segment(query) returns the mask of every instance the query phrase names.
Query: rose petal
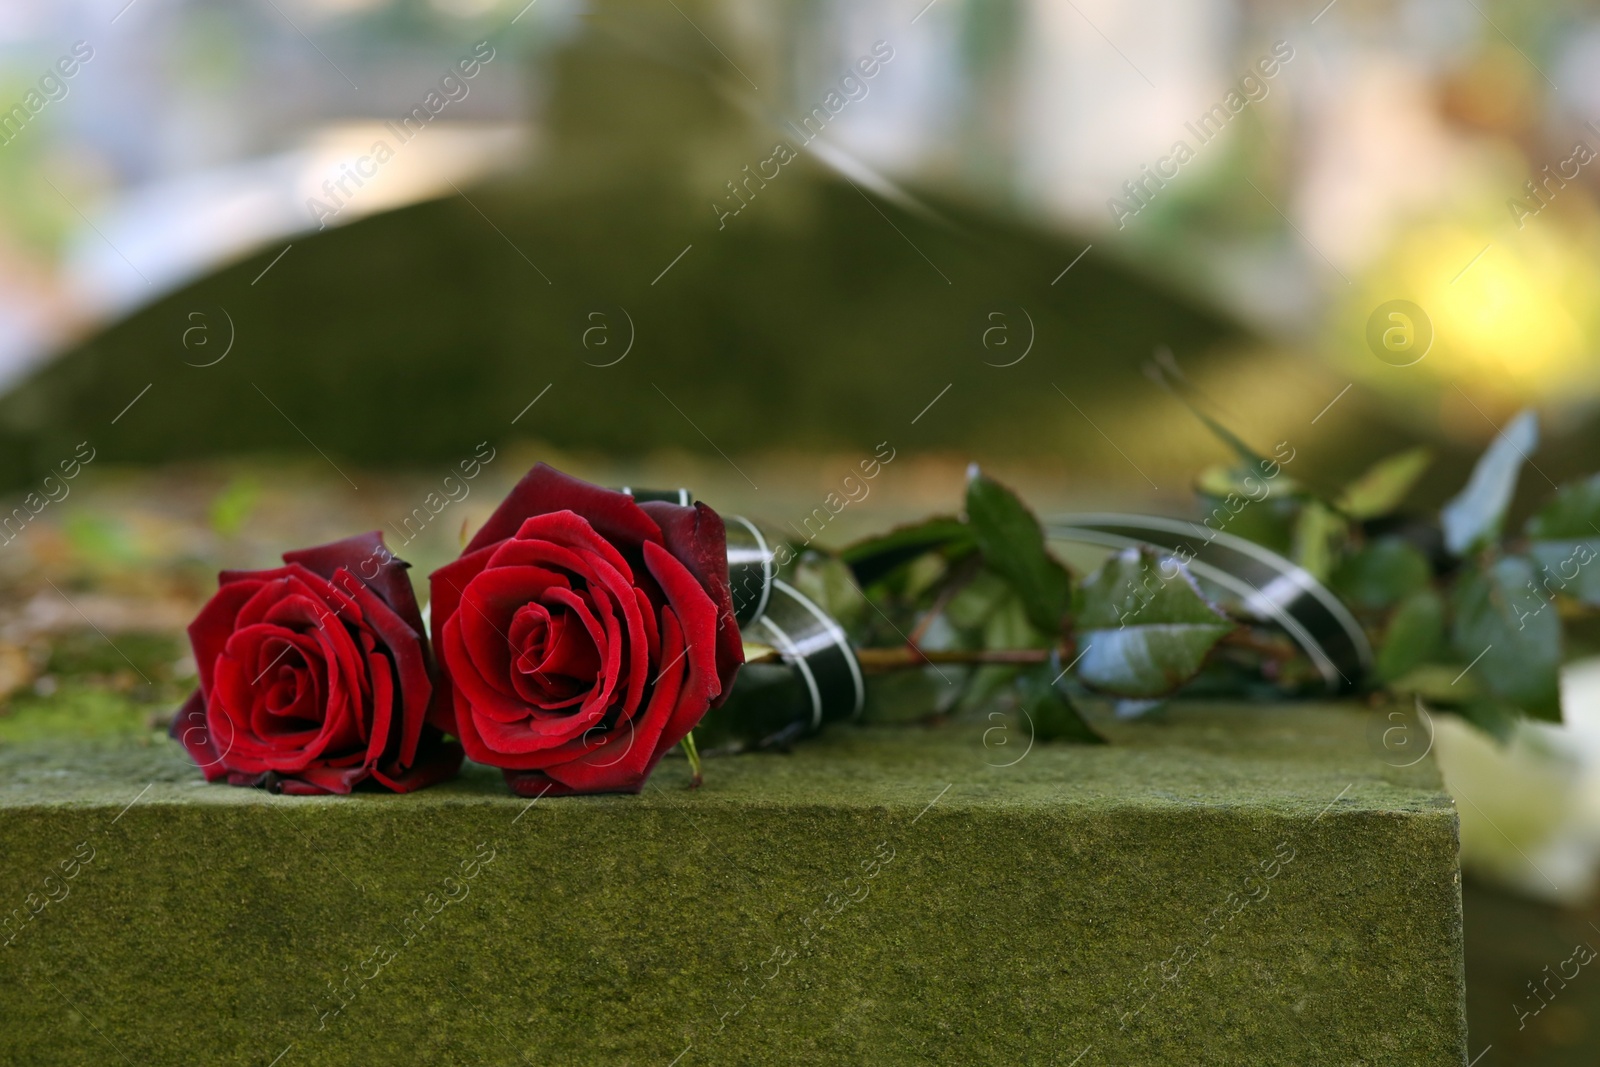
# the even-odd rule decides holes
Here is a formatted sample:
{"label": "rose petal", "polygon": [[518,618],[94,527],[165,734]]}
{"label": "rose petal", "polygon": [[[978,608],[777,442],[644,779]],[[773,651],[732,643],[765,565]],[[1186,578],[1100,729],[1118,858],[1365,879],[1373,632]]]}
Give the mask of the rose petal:
{"label": "rose petal", "polygon": [[[270,773],[280,777],[282,791],[293,793],[346,792],[371,776],[381,762],[385,779],[414,788],[452,772],[451,752],[435,730],[427,753],[418,752],[432,690],[425,635],[403,562],[388,552],[378,532],[287,554],[282,569],[220,574],[220,589],[189,627],[203,682],[176,719],[172,730],[211,781],[224,777],[238,785],[263,784]],[[425,760],[427,771],[411,775],[410,764]]]}
{"label": "rose petal", "polygon": [[274,571],[256,572],[261,582],[254,595],[241,606],[234,621],[234,628],[268,621],[290,626],[315,627],[332,620],[355,625],[360,621],[359,610],[351,597],[327,581],[298,565],[291,565]]}
{"label": "rose petal", "polygon": [[[306,739],[303,734],[282,739],[264,735],[254,717],[259,674],[246,650],[265,634],[292,632],[267,623],[251,623],[236,633],[217,662],[217,690],[210,701],[212,713],[222,712],[238,731],[233,762],[246,770],[272,770],[289,774],[355,746],[365,747],[370,725],[363,711],[370,708],[370,681],[366,675],[363,653],[351,633],[366,634],[365,629],[349,629],[326,610],[328,605],[313,598],[322,593],[341,610],[360,619],[356,602],[298,565],[262,587],[240,611],[237,622],[270,617],[301,626],[314,623],[298,635],[315,646],[300,645],[307,664],[324,671],[323,715],[314,738]],[[279,601],[270,600],[273,592],[285,593]]]}
{"label": "rose petal", "polygon": [[635,579],[633,569],[615,545],[604,539],[587,519],[567,509],[531,517],[523,522],[514,536],[499,544],[489,566],[496,567],[521,562],[519,551],[532,545],[541,547],[554,546],[569,550],[579,559],[598,557],[621,575],[622,580],[631,585]]}
{"label": "rose petal", "polygon": [[299,752],[325,729],[326,700],[318,700],[317,718],[299,730],[280,719],[261,720],[258,681],[262,673],[260,649],[265,644],[284,645],[296,649],[307,664],[307,674],[326,692],[324,653],[321,644],[309,635],[295,633],[280,627],[259,623],[241,629],[231,637],[223,655],[217,659],[216,683],[209,699],[210,722],[219,737],[228,737],[232,752],[228,766],[257,771],[273,769],[271,761],[285,752]]}
{"label": "rose petal", "polygon": [[[448,667],[454,688],[469,695],[473,705],[482,713],[509,722],[518,722],[537,711],[515,695],[502,692],[499,687],[483,677],[474,660],[464,638],[463,625],[471,612],[459,612],[445,624],[439,640],[440,663]],[[458,722],[458,735],[463,725]]]}
{"label": "rose petal", "polygon": [[571,584],[566,576],[549,569],[528,567],[489,567],[470,582],[461,599],[456,613],[462,628],[463,641],[472,665],[481,679],[508,698],[517,696],[509,677],[512,667],[510,625],[515,613],[526,604],[539,601],[551,588],[563,588]]}
{"label": "rose petal", "polygon": [[[577,759],[544,767],[545,774],[572,789],[583,792],[638,791],[662,753],[663,729],[668,726],[682,695],[684,676],[687,672],[684,633],[671,611],[661,616],[662,654],[669,659],[658,677],[646,710],[621,728],[610,731],[609,748],[595,746]],[[620,756],[613,750],[619,745],[624,746]]]}
{"label": "rose petal", "polygon": [[397,793],[411,792],[452,778],[458,773],[463,757],[463,750],[460,744],[441,740],[435,731],[435,736],[423,740],[419,747],[416,763],[403,771],[396,765],[385,767],[374,766],[371,771],[373,778]]}
{"label": "rose petal", "polygon": [[572,611],[557,610],[553,615],[544,604],[527,604],[513,618],[509,634],[511,645],[510,681],[518,696],[526,702],[551,710],[580,703],[602,670],[603,664],[594,633]]}
{"label": "rose petal", "polygon": [[491,547],[479,551],[466,554],[432,572],[429,577],[430,589],[430,621],[436,642],[443,625],[458,609],[459,601],[467,585],[487,566],[493,551]]}
{"label": "rose petal", "polygon": [[648,541],[660,543],[661,535],[655,524],[627,494],[605,489],[562,473],[540,462],[524,476],[467,545],[466,552],[470,553],[513,536],[526,518],[564,510],[584,516],[606,541],[621,548],[633,549]]}
{"label": "rose petal", "polygon": [[713,706],[719,705],[731,691],[734,678],[743,660],[743,642],[734,616],[728,574],[725,526],[715,511],[698,502],[692,507],[683,507],[664,502],[651,501],[639,505],[661,528],[665,548],[692,574],[709,596],[717,611],[717,669],[721,690]]}
{"label": "rose petal", "polygon": [[292,795],[349,794],[357,784],[369,777],[370,769],[364,763],[354,766],[344,767],[310,766],[281,776],[281,792]]}
{"label": "rose petal", "polygon": [[441,654],[455,665],[455,718],[458,731],[469,756],[477,761],[500,765],[500,760],[511,759],[560,744],[588,729],[604,716],[604,707],[585,708],[572,713],[549,712],[526,705],[485,684],[470,667],[462,640],[459,615],[447,624],[442,635]]}
{"label": "rose petal", "polygon": [[220,763],[227,750],[220,754],[213,742],[213,736],[208,727],[204,694],[198,688],[185,702],[175,716],[169,730],[169,736],[179,741],[201,770],[207,781],[216,781],[228,772]]}
{"label": "rose petal", "polygon": [[[611,608],[611,603],[604,598],[585,597],[569,590],[551,590],[550,600],[565,607],[581,621],[595,645],[603,656],[603,665],[596,675],[595,682],[583,703],[584,708],[593,707],[603,710],[609,708],[619,680],[624,645],[620,626]],[[632,711],[631,707],[625,707],[624,714]]]}
{"label": "rose petal", "polygon": [[[432,689],[420,620],[414,630],[400,613],[387,611],[387,602],[380,603],[374,592],[363,590],[355,595],[358,603],[392,659],[399,691],[398,721],[399,743],[396,757],[401,765],[409,766],[414,759],[432,696]],[[386,726],[374,728],[379,736],[385,736],[389,730]]]}
{"label": "rose petal", "polygon": [[393,555],[387,547],[379,530],[330,543],[286,553],[282,556],[286,563],[301,565],[352,595],[355,589],[336,580],[339,571],[343,569],[351,580],[358,580],[377,595],[418,636],[424,631],[413,587],[407,573],[411,565]]}
{"label": "rose petal", "polygon": [[[624,715],[631,715],[641,701],[649,670],[648,638],[644,628],[643,617],[653,613],[638,596],[637,577],[613,547],[600,540],[594,528],[572,512],[556,512],[527,520],[519,531],[517,537],[497,547],[493,559],[506,565],[535,563],[563,567],[588,579],[593,587],[605,588],[620,609],[627,628],[628,675],[625,684]],[[608,666],[607,679],[615,679]]]}
{"label": "rose petal", "polygon": [[235,620],[241,607],[252,598],[264,583],[255,577],[242,575],[222,585],[187,628],[195,658],[202,692],[209,694],[214,686],[213,666],[235,628]]}
{"label": "rose petal", "polygon": [[[458,724],[456,735],[462,744],[466,757],[478,762],[496,766],[500,765],[500,758],[485,745],[478,732],[472,712],[472,705],[458,685],[444,690],[444,697],[452,702],[452,719]],[[447,642],[452,627],[447,627],[444,638]]]}
{"label": "rose petal", "polygon": [[[743,655],[727,580],[725,534],[720,518],[708,508],[635,503],[628,497],[568,477],[541,464],[529,473],[473,539],[461,559],[433,574],[433,621],[442,673],[428,721],[453,723],[467,757],[501,767],[519,794],[639,790],[650,770],[730,688]],[[533,590],[520,572],[530,568],[569,574],[567,586]],[[553,707],[550,698],[593,679],[578,712]],[[577,644],[580,620],[590,643]]]}
{"label": "rose petal", "polygon": [[[690,665],[689,684],[709,702],[722,691],[717,658],[717,610],[709,596],[681,563],[667,551],[652,545],[646,545],[644,554],[648,568],[663,588],[669,604],[689,642],[686,655]],[[663,634],[663,657],[668,655]]]}
{"label": "rose petal", "polygon": [[[396,706],[397,687],[394,675],[394,664],[387,655],[374,648],[366,654],[367,672],[372,684],[371,711],[372,718],[367,741],[365,761],[368,766],[374,765],[383,758],[385,752],[399,747],[393,727],[394,721],[403,717]],[[413,756],[415,741],[413,737]]]}
{"label": "rose petal", "polygon": [[457,612],[461,596],[467,584],[484,569],[493,550],[492,546],[466,555],[430,573],[430,621],[433,643],[438,660],[438,677],[427,715],[427,723],[445,733],[461,735],[456,723],[451,668],[443,657],[441,636],[445,625]]}

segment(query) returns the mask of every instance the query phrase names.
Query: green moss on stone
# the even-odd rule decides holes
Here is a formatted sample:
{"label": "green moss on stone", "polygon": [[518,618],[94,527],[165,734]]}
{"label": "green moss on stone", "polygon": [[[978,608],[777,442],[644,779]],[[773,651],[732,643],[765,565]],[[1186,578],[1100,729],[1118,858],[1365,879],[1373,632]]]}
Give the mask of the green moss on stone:
{"label": "green moss on stone", "polygon": [[0,746],[64,740],[105,742],[115,744],[133,742],[148,745],[164,740],[164,734],[153,726],[157,711],[170,714],[170,708],[133,700],[126,695],[99,685],[68,681],[49,697],[29,693],[16,697],[0,713]]}
{"label": "green moss on stone", "polygon": [[[985,746],[980,727],[835,731],[793,753],[709,761],[705,788],[689,792],[683,761],[668,761],[642,796],[529,801],[507,796],[496,772],[472,767],[457,781],[410,797],[290,798],[202,783],[172,747],[54,741],[0,747],[0,906],[17,908],[84,841],[96,856],[6,949],[0,1061],[271,1064],[399,1063],[671,1064],[746,1063],[1062,1063],[1099,1064],[1270,1063],[1461,1064],[1464,1050],[1462,951],[1455,813],[1427,762],[1405,771],[1384,766],[1365,743],[1366,716],[1350,709],[1182,709],[1163,724],[1111,724],[1109,747],[1036,746],[1010,768],[1022,745]],[[405,917],[462,886],[468,890],[405,945]],[[319,1030],[332,980],[361,991]],[[495,855],[473,878],[450,884],[481,842]],[[370,981],[354,978],[380,947],[395,955]],[[1295,857],[1270,880],[1262,865],[1292,849]]]}

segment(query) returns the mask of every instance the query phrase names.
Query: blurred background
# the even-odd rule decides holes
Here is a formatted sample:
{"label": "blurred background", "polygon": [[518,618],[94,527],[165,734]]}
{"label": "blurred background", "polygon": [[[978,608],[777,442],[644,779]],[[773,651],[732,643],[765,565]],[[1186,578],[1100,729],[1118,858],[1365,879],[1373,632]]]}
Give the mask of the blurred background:
{"label": "blurred background", "polygon": [[[896,458],[821,539],[830,544],[958,503],[965,464],[977,460],[1048,513],[1106,507],[1191,514],[1193,477],[1224,450],[1143,369],[1163,347],[1252,444],[1295,448],[1296,476],[1336,483],[1409,443],[1436,450],[1418,503],[1442,502],[1514,410],[1535,407],[1547,432],[1517,501],[1523,515],[1557,484],[1600,465],[1600,7],[1501,0],[868,0],[615,0],[8,0],[0,13],[0,482],[11,519],[0,536],[0,744],[64,729],[159,742],[159,721],[194,681],[181,632],[223,566],[268,566],[283,547],[376,527],[426,574],[537,458],[610,484],[689,485],[715,506],[794,525],[880,446]],[[1462,805],[1472,1054],[1482,1063],[1594,1064],[1600,1044],[1600,979],[1583,977],[1519,1028],[1526,987],[1583,942],[1600,943],[1600,668],[1581,660],[1564,677],[1567,727],[1524,727],[1505,748],[1442,719],[1434,750]],[[418,511],[459,460],[492,455],[466,498]],[[81,472],[51,491],[42,478],[75,456]]]}

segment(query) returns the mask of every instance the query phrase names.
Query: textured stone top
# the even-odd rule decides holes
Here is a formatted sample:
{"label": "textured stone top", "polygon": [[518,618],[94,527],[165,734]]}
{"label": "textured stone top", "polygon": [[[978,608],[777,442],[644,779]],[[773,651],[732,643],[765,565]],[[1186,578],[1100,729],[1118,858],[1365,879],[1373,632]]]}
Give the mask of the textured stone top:
{"label": "textured stone top", "polygon": [[[687,791],[687,767],[681,759],[667,759],[643,797],[573,798],[571,804],[687,806],[819,804],[846,807],[919,807],[947,783],[952,788],[938,803],[947,809],[1058,806],[1251,809],[1279,815],[1319,814],[1338,796],[1333,811],[1453,812],[1431,760],[1408,767],[1370,741],[1372,714],[1352,706],[1179,706],[1159,722],[1101,723],[1113,743],[1102,747],[1029,743],[1025,724],[1012,721],[924,728],[839,729],[798,745],[792,753],[708,759],[703,789]],[[155,736],[136,738],[43,739],[0,747],[0,808],[64,804],[123,805],[148,784],[140,804],[192,803],[246,805],[267,802],[265,792],[206,784],[175,743]],[[495,771],[469,764],[460,779],[402,798],[363,792],[347,798],[299,798],[311,803],[436,805],[479,802],[521,807],[527,802],[511,796]]]}
{"label": "textured stone top", "polygon": [[1455,813],[1428,759],[1406,769],[1370,739],[1374,715],[1356,707],[1175,707],[1155,721],[1107,724],[1110,746],[1032,745],[1013,721],[903,729],[835,729],[784,754],[707,759],[705,787],[691,792],[684,760],[668,759],[642,795],[525,800],[508,795],[497,771],[471,766],[457,781],[407,796],[287,797],[203,782],[170,740],[145,736],[40,738],[0,747],[0,912],[12,908],[0,995],[0,1061],[271,1064],[520,1063],[676,1065],[773,1063],[974,1064],[1362,1063],[1459,1067],[1464,1060],[1462,946]]}

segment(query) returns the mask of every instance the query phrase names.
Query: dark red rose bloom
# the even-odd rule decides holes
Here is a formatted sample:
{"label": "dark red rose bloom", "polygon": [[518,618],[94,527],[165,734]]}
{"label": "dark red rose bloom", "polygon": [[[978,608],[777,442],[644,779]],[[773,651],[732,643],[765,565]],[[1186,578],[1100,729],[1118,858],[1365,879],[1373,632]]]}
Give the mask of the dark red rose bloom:
{"label": "dark red rose bloom", "polygon": [[451,777],[459,768],[462,750],[426,721],[433,690],[424,628],[404,562],[391,555],[378,532],[285,554],[283,568],[259,571],[223,571],[219,590],[188,628],[201,685],[178,713],[170,729],[211,781],[226,777],[232,785],[276,785],[293,794],[347,793],[368,778],[397,792],[411,791]]}
{"label": "dark red rose bloom", "polygon": [[470,542],[461,558],[431,574],[431,621],[442,668],[432,721],[460,738],[469,758],[502,768],[514,791],[522,795],[639,791],[655,764],[729,691],[742,658],[742,644],[732,611],[723,522],[709,507],[645,502],[577,480],[541,464],[528,473]]}

